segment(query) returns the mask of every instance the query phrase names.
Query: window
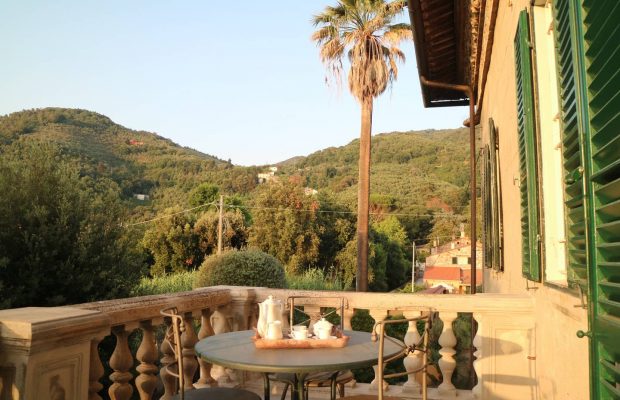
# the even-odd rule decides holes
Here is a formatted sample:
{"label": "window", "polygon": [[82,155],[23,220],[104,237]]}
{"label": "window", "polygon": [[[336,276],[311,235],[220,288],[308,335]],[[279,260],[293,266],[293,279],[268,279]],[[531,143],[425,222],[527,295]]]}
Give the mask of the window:
{"label": "window", "polygon": [[452,257],[452,264],[458,264],[458,258],[456,257]]}
{"label": "window", "polygon": [[484,259],[483,265],[488,268],[492,268],[498,271],[503,271],[503,240],[502,207],[500,188],[499,151],[499,147],[496,129],[492,118],[489,118],[489,144],[483,149],[481,170],[482,181],[483,221],[483,247],[484,251],[483,255]]}
{"label": "window", "polygon": [[524,10],[520,12],[517,30],[514,41],[516,80],[518,136],[520,175],[521,224],[522,240],[522,272],[529,280],[540,281],[540,242],[538,180],[538,169],[534,98],[531,42],[530,37],[529,18],[528,11]]}

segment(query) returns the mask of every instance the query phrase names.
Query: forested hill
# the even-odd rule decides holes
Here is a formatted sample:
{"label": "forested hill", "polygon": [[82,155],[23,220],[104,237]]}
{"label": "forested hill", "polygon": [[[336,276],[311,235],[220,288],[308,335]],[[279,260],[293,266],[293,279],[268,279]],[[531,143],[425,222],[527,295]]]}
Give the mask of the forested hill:
{"label": "forested hill", "polygon": [[[467,186],[469,181],[469,136],[466,128],[460,129],[415,131],[386,133],[373,136],[371,155],[371,203],[376,207],[394,211],[421,212],[431,209],[441,209],[459,214],[468,202]],[[345,146],[328,148],[304,157],[295,157],[280,164],[280,173],[286,175],[301,175],[308,186],[319,190],[328,188],[336,194],[343,203],[355,204],[357,192],[359,140],[355,140]]]}
{"label": "forested hill", "polygon": [[131,130],[115,123],[106,116],[85,110],[57,108],[47,108],[17,112],[0,117],[0,147],[22,141],[37,140],[56,143],[67,155],[78,160],[83,174],[110,177],[120,186],[124,198],[131,199],[134,194],[148,194],[153,202],[139,203],[145,205],[152,205],[159,209],[172,205],[183,205],[186,201],[188,192],[201,183],[208,181],[218,184],[225,192],[250,192],[256,185],[256,168],[234,167],[231,163],[186,147],[182,147],[169,140],[154,133]]}
{"label": "forested hill", "polygon": [[[138,208],[138,214],[144,215],[172,206],[188,206],[188,192],[205,182],[217,185],[223,194],[239,194],[251,203],[257,183],[257,173],[266,172],[266,168],[235,166],[228,162],[186,147],[182,147],[154,133],[132,130],[115,123],[106,116],[85,110],[57,108],[46,108],[17,112],[0,118],[0,148],[24,141],[37,140],[52,142],[58,145],[64,153],[79,161],[83,175],[110,177],[120,186],[123,198]],[[452,211],[459,215],[468,202],[467,188],[469,167],[468,148],[468,135],[465,129],[384,133],[372,138],[371,199],[373,211],[424,213],[429,210]],[[352,210],[356,209],[359,141],[355,140],[345,146],[328,148],[304,157],[294,157],[279,164],[276,177],[281,180],[296,179],[306,186],[321,191],[332,192],[337,203]],[[131,200],[134,194],[148,194],[151,200],[146,202]]]}

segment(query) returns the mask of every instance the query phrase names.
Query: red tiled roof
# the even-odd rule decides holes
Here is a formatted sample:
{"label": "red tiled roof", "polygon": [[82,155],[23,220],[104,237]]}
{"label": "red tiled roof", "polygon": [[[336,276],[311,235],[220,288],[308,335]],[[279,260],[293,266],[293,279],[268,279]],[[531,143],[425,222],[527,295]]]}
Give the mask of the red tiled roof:
{"label": "red tiled roof", "polygon": [[[463,269],[463,271],[462,282],[466,285],[471,285],[471,269]],[[476,284],[481,286],[482,282],[482,270],[477,268],[476,273]]]}
{"label": "red tiled roof", "polygon": [[424,279],[441,280],[461,281],[461,267],[427,267],[424,272]]}

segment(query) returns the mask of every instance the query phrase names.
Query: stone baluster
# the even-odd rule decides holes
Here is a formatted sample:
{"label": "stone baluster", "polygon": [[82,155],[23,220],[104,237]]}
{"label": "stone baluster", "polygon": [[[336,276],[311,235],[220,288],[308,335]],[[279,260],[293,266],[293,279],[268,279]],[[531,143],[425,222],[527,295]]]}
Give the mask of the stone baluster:
{"label": "stone baluster", "polygon": [[[163,340],[160,346],[160,350],[162,355],[160,362],[162,366],[160,370],[160,375],[164,388],[164,393],[160,400],[170,400],[175,395],[177,384],[177,378],[167,372],[167,368],[171,363],[175,362],[174,348],[165,335]],[[167,331],[172,329],[172,320],[167,316],[164,320]]]}
{"label": "stone baluster", "polygon": [[[211,325],[213,328],[214,334],[219,334],[233,331],[232,330],[231,305],[223,305],[225,306],[220,306],[215,310],[211,316]],[[218,383],[218,385],[224,383],[230,383],[234,377],[232,370],[226,370],[224,367],[212,364],[211,375]]]}
{"label": "stone baluster", "polygon": [[141,400],[150,400],[156,387],[158,378],[157,377],[158,367],[154,364],[157,360],[158,355],[154,331],[151,321],[144,321],[139,324],[142,334],[142,340],[136,354],[136,358],[141,363],[135,368],[139,374],[135,380],[136,388]]}
{"label": "stone baluster", "polygon": [[100,359],[98,348],[98,345],[102,339],[100,336],[91,340],[90,345],[90,360],[89,373],[88,400],[102,400],[98,393],[103,387],[103,384],[99,381],[101,377],[103,377],[105,371]]}
{"label": "stone baluster", "polygon": [[480,360],[482,356],[482,335],[483,319],[481,313],[474,313],[473,317],[477,323],[477,328],[476,333],[473,340],[473,345],[475,348],[473,366],[476,373],[477,379],[477,384],[472,389],[472,394],[474,399],[482,399],[483,375],[481,372],[481,362]]}
{"label": "stone baluster", "polygon": [[[414,352],[409,354],[403,359],[403,363],[406,370],[408,372],[416,370],[422,367],[425,353],[419,350],[415,350]],[[404,338],[404,343],[408,346],[416,345],[420,343],[422,337],[419,333],[417,326],[417,321],[412,321],[408,323],[408,328]],[[415,373],[412,373],[407,376],[408,380],[403,384],[403,393],[419,394],[421,389],[420,385],[416,379]],[[416,311],[408,311],[404,312],[404,318],[413,318],[418,317],[422,314]]]}
{"label": "stone baluster", "polygon": [[353,315],[355,310],[352,308],[345,308],[344,311],[344,316],[340,317],[343,318],[343,329],[346,330],[352,330],[352,323],[351,323]]}
{"label": "stone baluster", "polygon": [[[384,309],[369,309],[370,316],[374,319],[375,322],[383,321],[388,315],[388,311]],[[373,368],[375,376],[370,385],[369,389],[373,392],[377,390],[377,386],[378,382],[377,378],[378,374],[378,367],[376,364]],[[385,380],[382,382],[384,391],[387,391],[389,388],[389,384]],[[376,332],[379,333],[381,332]],[[377,348],[378,350],[378,345]]]}
{"label": "stone baluster", "polygon": [[305,314],[307,315],[310,320],[309,328],[309,332],[313,332],[313,328],[315,323],[321,318],[321,308],[320,306],[308,305],[304,305],[303,309]]}
{"label": "stone baluster", "polygon": [[457,342],[453,329],[453,323],[457,316],[457,312],[444,312],[439,315],[443,323],[443,329],[438,341],[441,347],[439,351],[441,357],[438,362],[443,378],[442,382],[438,388],[439,393],[447,397],[452,397],[456,396],[456,389],[451,380],[456,364],[454,356],[456,352],[454,348]]}
{"label": "stone baluster", "polygon": [[185,328],[181,336],[182,353],[183,361],[183,370],[185,386],[185,391],[194,390],[193,382],[195,373],[199,366],[198,361],[197,363],[194,347],[198,340],[193,323],[194,319],[191,312],[184,313],[183,319]]}
{"label": "stone baluster", "polygon": [[[198,358],[198,362],[200,367],[200,378],[195,386],[200,387],[205,387],[212,386],[216,385],[216,381],[212,378],[211,374],[212,364],[207,362],[201,358]],[[211,316],[213,312],[209,309],[203,309],[201,312],[201,326],[198,335],[198,340],[214,335],[214,331],[211,322]]]}
{"label": "stone baluster", "polygon": [[133,359],[128,344],[128,340],[129,332],[125,330],[125,326],[118,326],[111,329],[116,338],[116,345],[109,362],[110,366],[114,372],[110,375],[110,379],[113,383],[110,387],[108,391],[111,400],[129,400],[133,393],[133,388],[129,383],[133,377],[132,373],[129,371],[133,365]]}

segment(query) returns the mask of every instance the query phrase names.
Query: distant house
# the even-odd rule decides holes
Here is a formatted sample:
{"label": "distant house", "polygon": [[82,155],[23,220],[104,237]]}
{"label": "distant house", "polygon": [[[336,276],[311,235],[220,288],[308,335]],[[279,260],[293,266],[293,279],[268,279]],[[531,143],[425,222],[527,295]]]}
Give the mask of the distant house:
{"label": "distant house", "polygon": [[[461,237],[453,239],[453,240],[441,246],[433,246],[431,249],[431,254],[426,259],[426,267],[439,267],[458,266],[461,268],[470,268],[471,262],[471,255],[470,251],[471,241],[462,231]],[[476,245],[476,269],[482,269],[482,245],[479,241]]]}
{"label": "distant house", "polygon": [[[427,267],[424,272],[424,278],[423,276],[424,285],[429,288],[434,288],[438,286],[444,286],[451,293],[458,293],[462,294],[471,292],[471,270],[454,266],[440,266],[438,267]],[[476,270],[477,282],[482,282],[482,270]]]}
{"label": "distant house", "polygon": [[144,145],[144,142],[136,139],[130,139],[129,141],[129,145],[135,146],[139,146]]}
{"label": "distant house", "polygon": [[263,183],[271,181],[278,181],[275,175],[276,171],[277,173],[278,167],[274,166],[270,166],[272,167],[269,167],[269,172],[259,173],[257,175],[258,181],[259,183]]}
{"label": "distant house", "polygon": [[436,267],[427,267],[424,272],[424,285],[430,288],[441,285],[449,289],[452,288],[451,293],[461,287],[462,282],[461,279],[462,275],[462,271],[460,267],[444,267],[440,268]]}
{"label": "distant house", "polygon": [[142,201],[146,201],[150,199],[150,196],[146,194],[133,194],[133,197],[137,199],[138,200]]}

